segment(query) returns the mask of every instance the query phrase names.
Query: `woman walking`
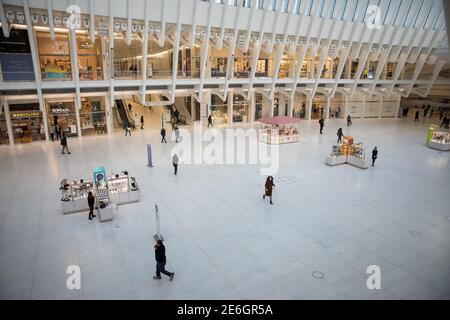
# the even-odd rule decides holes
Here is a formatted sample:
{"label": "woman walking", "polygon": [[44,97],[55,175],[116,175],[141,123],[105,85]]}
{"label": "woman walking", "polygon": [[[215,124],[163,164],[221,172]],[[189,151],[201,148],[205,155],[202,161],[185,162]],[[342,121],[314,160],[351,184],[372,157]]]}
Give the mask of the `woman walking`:
{"label": "woman walking", "polygon": [[337,132],[338,140],[337,138],[337,143],[338,143],[342,142],[342,138],[344,135],[342,129],[343,128],[339,128]]}
{"label": "woman walking", "polygon": [[89,220],[92,220],[93,217],[97,217],[93,213],[95,203],[95,199],[92,193],[93,192],[89,192],[88,194],[88,198],[89,214]]}
{"label": "woman walking", "polygon": [[270,204],[274,205],[273,204],[272,199],[273,187],[275,187],[272,176],[270,176],[266,179],[265,188],[265,193],[263,194],[263,198],[264,200],[266,196],[270,197]]}

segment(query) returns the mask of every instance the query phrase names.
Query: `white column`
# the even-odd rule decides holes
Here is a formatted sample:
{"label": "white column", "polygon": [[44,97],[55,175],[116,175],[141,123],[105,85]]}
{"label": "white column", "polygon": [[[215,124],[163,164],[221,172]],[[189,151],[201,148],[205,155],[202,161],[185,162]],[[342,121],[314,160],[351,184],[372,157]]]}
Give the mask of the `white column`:
{"label": "white column", "polygon": [[193,95],[191,95],[191,116],[192,122],[194,122],[196,118],[196,112],[195,103],[195,99]]}
{"label": "white column", "polygon": [[228,117],[228,125],[234,124],[233,123],[233,97],[234,95],[232,91],[231,90],[228,94],[228,99],[227,97],[228,105],[227,111]]}
{"label": "white column", "polygon": [[113,121],[110,121],[113,119],[112,110],[112,103],[114,103],[114,101],[113,99],[111,103],[111,98],[109,94],[109,93],[105,95],[105,108],[106,120],[107,134],[109,135],[112,133],[113,129]]}
{"label": "white column", "polygon": [[306,111],[305,109],[306,114],[305,118],[308,120],[311,120],[312,108],[312,97],[308,95],[306,97]]}
{"label": "white column", "polygon": [[292,96],[291,94],[290,97],[288,99],[288,116],[291,117],[293,116],[294,103],[295,99],[295,94]]}
{"label": "white column", "polygon": [[366,100],[367,100],[365,95],[363,95],[363,100],[361,114],[361,118],[364,119],[365,117],[366,104]]}
{"label": "white column", "polygon": [[380,98],[380,102],[379,113],[378,118],[382,119],[380,118],[382,118],[383,102],[383,95],[381,95]]}
{"label": "white column", "polygon": [[9,105],[5,96],[3,100],[3,105],[7,127],[9,142],[10,145],[14,145],[14,140],[12,127]]}
{"label": "white column", "polygon": [[329,119],[330,117],[329,118],[330,110],[330,104],[331,98],[329,95],[325,97],[327,98],[326,102],[326,106],[325,119]]}
{"label": "white column", "polygon": [[255,94],[253,91],[250,97],[249,106],[249,121],[250,123],[254,123],[255,119]]}
{"label": "white column", "polygon": [[397,101],[395,115],[394,117],[397,118],[399,118],[399,111],[401,99],[401,95],[397,95]]}
{"label": "white column", "polygon": [[348,97],[345,93],[344,95],[344,105],[343,118],[345,119],[347,117],[348,113]]}
{"label": "white column", "polygon": [[274,97],[272,97],[269,102],[270,103],[269,116],[269,117],[273,117],[274,115]]}
{"label": "white column", "polygon": [[71,60],[72,62],[72,77],[75,83],[75,110],[76,114],[77,132],[77,136],[81,138],[81,129],[80,116],[79,111],[81,107],[80,89],[79,82],[79,71],[77,57],[77,48],[75,28],[70,31],[70,50],[72,54]]}
{"label": "white column", "polygon": [[35,36],[31,22],[31,18],[29,8],[29,4],[28,0],[23,0],[25,19],[27,26],[27,30],[30,46],[32,57],[33,66],[36,86],[39,103],[40,111],[42,112],[43,118],[46,141],[49,141],[48,124],[48,120],[46,114],[46,110],[43,97],[41,83],[41,79],[39,59],[37,55],[37,47],[35,41]]}

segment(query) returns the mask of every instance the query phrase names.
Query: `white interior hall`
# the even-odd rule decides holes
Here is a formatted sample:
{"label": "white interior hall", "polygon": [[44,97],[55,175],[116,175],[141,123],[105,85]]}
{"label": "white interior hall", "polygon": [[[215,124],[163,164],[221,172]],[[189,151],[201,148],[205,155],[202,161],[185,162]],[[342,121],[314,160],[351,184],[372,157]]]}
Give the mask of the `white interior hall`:
{"label": "white interior hall", "polygon": [[[450,132],[444,119],[450,119],[450,69],[449,34],[450,1],[439,0],[0,0],[0,299],[450,299],[450,218],[449,214]],[[266,176],[262,176],[258,167],[250,164],[180,164],[176,176],[172,162],[176,124],[183,132],[180,142],[199,127],[207,131],[211,124],[223,136],[227,130],[255,130],[259,136],[249,136],[247,145],[268,143],[274,131],[284,135],[279,148],[279,170],[274,176],[273,206],[264,197]],[[173,281],[154,279],[155,202],[159,208],[161,228],[167,248],[167,269],[177,273]],[[70,291],[66,286],[67,266],[80,266],[82,289]],[[367,289],[367,267],[373,265],[381,268],[381,289]],[[87,191],[94,192],[97,217],[89,221]],[[353,165],[327,166],[325,160],[353,156]],[[376,145],[379,151],[375,166],[371,167],[371,152]],[[167,144],[161,142],[161,128],[167,130]],[[338,128],[343,128],[343,142],[336,142]],[[68,141],[69,154],[62,150],[61,139]],[[148,166],[150,145],[154,167]],[[324,119],[323,134],[318,123]]]}

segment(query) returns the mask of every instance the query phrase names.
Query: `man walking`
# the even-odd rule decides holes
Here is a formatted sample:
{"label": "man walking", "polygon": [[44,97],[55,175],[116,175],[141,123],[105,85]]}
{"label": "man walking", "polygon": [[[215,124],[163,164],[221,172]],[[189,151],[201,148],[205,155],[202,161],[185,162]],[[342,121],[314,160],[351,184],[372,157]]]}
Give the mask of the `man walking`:
{"label": "man walking", "polygon": [[414,119],[415,123],[417,121],[419,121],[419,111],[416,111],[415,116],[415,121]]}
{"label": "man walking", "polygon": [[208,128],[209,126],[213,127],[212,118],[212,117],[210,114],[207,119],[208,123]]}
{"label": "man walking", "polygon": [[141,125],[141,129],[144,129],[144,117],[142,114],[140,119]]}
{"label": "man walking", "polygon": [[67,139],[65,134],[64,132],[61,140],[62,150],[62,154],[65,154],[65,150],[67,150],[67,153],[70,154],[71,154],[71,153],[68,148],[67,141]]}
{"label": "man walking", "polygon": [[322,117],[319,121],[320,129],[320,133],[321,135],[323,130],[324,124],[324,120]]}
{"label": "man walking", "polygon": [[372,152],[372,167],[374,167],[374,164],[376,160],[378,155],[378,151],[376,146],[375,146]]}
{"label": "man walking", "polygon": [[169,272],[165,270],[166,259],[165,252],[165,247],[163,244],[162,240],[157,240],[157,242],[155,246],[154,247],[155,251],[156,269],[156,276],[153,277],[153,279],[157,280],[161,279],[161,272],[169,277],[170,277],[170,281],[172,281],[174,277],[175,273],[173,272]]}
{"label": "man walking", "polygon": [[175,132],[176,143],[178,143],[180,136],[180,132],[178,127],[176,124],[175,128],[174,132]]}
{"label": "man walking", "polygon": [[131,126],[129,122],[126,124],[125,125],[125,136],[127,136],[128,132],[131,137]]}
{"label": "man walking", "polygon": [[174,174],[177,175],[178,166],[179,160],[178,156],[175,153],[172,159],[173,164],[174,168]]}
{"label": "man walking", "polygon": [[165,140],[166,132],[165,128],[162,128],[161,130],[161,134],[162,140],[161,138],[161,143],[167,143],[166,138]]}

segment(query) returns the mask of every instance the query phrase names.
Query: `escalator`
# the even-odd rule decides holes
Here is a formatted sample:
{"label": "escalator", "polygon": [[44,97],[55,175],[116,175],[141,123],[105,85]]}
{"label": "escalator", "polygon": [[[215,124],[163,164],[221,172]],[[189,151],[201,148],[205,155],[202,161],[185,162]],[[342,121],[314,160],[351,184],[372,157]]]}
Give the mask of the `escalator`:
{"label": "escalator", "polygon": [[[167,105],[165,106],[166,110],[169,110],[172,118],[175,118],[175,111],[178,110],[178,119],[177,123],[180,124],[180,123],[185,125],[186,123],[187,125],[187,120],[185,116],[180,113],[180,109],[179,111],[178,108],[176,108],[175,104],[170,104],[172,105]],[[160,100],[166,102],[170,100],[164,95],[160,95]]]}
{"label": "escalator", "polygon": [[120,121],[122,126],[129,125],[132,127],[135,127],[135,123],[133,119],[132,119],[128,116],[128,112],[126,111],[125,106],[123,100],[117,99],[116,101],[115,99],[116,106],[120,117]]}

